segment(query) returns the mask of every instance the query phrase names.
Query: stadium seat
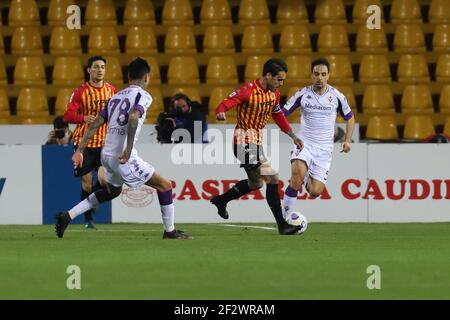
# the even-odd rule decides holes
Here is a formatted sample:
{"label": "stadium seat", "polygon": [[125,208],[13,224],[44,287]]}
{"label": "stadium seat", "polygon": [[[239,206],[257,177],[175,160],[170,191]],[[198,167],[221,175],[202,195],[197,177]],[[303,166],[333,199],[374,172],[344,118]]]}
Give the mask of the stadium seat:
{"label": "stadium seat", "polygon": [[53,69],[52,82],[55,85],[61,85],[74,86],[76,87],[80,85],[84,82],[84,75],[83,66],[79,57],[56,57]]}
{"label": "stadium seat", "polygon": [[86,26],[114,26],[117,24],[116,11],[115,6],[112,0],[88,0],[86,8],[85,16]]}
{"label": "stadium seat", "polygon": [[[149,114],[155,114],[155,110],[156,110],[160,112],[164,110],[164,106],[163,99],[160,88],[156,87],[151,87],[147,90],[151,95],[153,99],[150,109],[147,114],[148,117]],[[157,113],[156,116],[158,115]]]}
{"label": "stadium seat", "polygon": [[436,78],[437,82],[446,83],[450,83],[450,54],[441,54],[438,59],[436,69]]}
{"label": "stadium seat", "polygon": [[352,70],[350,60],[348,55],[328,55],[327,58],[330,64],[330,74],[329,81],[331,85],[338,84],[351,84],[354,82]]}
{"label": "stadium seat", "polygon": [[14,70],[14,85],[46,85],[46,79],[43,61],[40,57],[18,57]]}
{"label": "stadium seat", "polygon": [[390,85],[368,85],[365,89],[362,103],[363,113],[368,114],[391,114],[395,113],[393,94]]}
{"label": "stadium seat", "polygon": [[261,77],[262,76],[263,66],[265,62],[271,58],[270,56],[249,56],[246,61],[244,74],[245,82],[251,81]]}
{"label": "stadium seat", "polygon": [[221,87],[217,87],[213,88],[211,92],[209,97],[208,110],[209,115],[215,120],[216,119],[215,114],[215,110],[218,105],[227,97],[233,92],[235,91],[236,87],[226,86],[219,86]]}
{"label": "stadium seat", "polygon": [[5,88],[0,88],[0,118],[5,117],[9,117],[10,115],[10,106],[9,101],[6,90]]}
{"label": "stadium seat", "polygon": [[26,27],[16,27],[13,32],[11,44],[11,50],[13,55],[21,55],[25,56],[38,55],[43,55],[42,40],[40,32],[40,28],[36,26],[28,26]]}
{"label": "stadium seat", "polygon": [[203,52],[207,54],[235,54],[235,49],[234,40],[231,28],[231,26],[221,25],[219,26],[208,26],[205,31],[203,43]]}
{"label": "stadium seat", "polygon": [[418,0],[393,0],[390,12],[391,23],[395,24],[410,23],[422,23],[421,10]]}
{"label": "stadium seat", "polygon": [[74,90],[74,88],[70,87],[72,88],[60,88],[57,93],[55,104],[55,115],[63,115],[67,107],[67,105]]}
{"label": "stadium seat", "polygon": [[150,66],[151,71],[150,72],[150,84],[151,86],[156,85],[160,85],[161,83],[161,77],[160,73],[159,64],[155,57],[147,56],[142,56],[141,58],[145,59],[148,63]]}
{"label": "stadium seat", "polygon": [[117,35],[116,28],[111,26],[105,26],[101,27],[92,27],[89,33],[88,44],[88,51],[89,55],[106,55],[119,54],[120,52],[118,39]]}
{"label": "stadium seat", "polygon": [[165,39],[164,47],[165,53],[172,54],[196,54],[196,44],[193,29],[191,26],[183,25],[178,26],[169,26]]}
{"label": "stadium seat", "polygon": [[8,81],[7,82],[7,77],[5,65],[3,60],[0,56],[0,86],[2,86],[7,85]]}
{"label": "stadium seat", "polygon": [[450,50],[450,25],[448,24],[440,24],[436,26],[434,30],[432,42],[433,46],[433,51],[436,52],[449,52]]}
{"label": "stadium seat", "polygon": [[401,101],[401,107],[402,113],[408,114],[415,113],[413,114],[433,113],[433,103],[431,93],[428,85],[421,84],[419,85],[408,85],[404,88]]}
{"label": "stadium seat", "polygon": [[405,54],[400,57],[397,73],[398,78],[398,82],[403,83],[430,83],[430,78],[427,63],[424,54]]}
{"label": "stadium seat", "polygon": [[319,24],[346,24],[347,21],[346,18],[344,5],[342,0],[322,0],[318,2],[315,8],[314,16],[315,18],[315,22]]}
{"label": "stadium seat", "polygon": [[49,115],[49,111],[47,98],[45,90],[42,88],[30,88],[21,88],[18,96],[16,108],[16,114],[19,116],[29,116],[27,117],[36,116],[45,116]]}
{"label": "stadium seat", "polygon": [[309,33],[308,29],[306,25],[284,25],[281,31],[280,40],[280,52],[284,54],[303,54],[312,52],[311,46],[311,42]]}
{"label": "stadium seat", "polygon": [[189,0],[168,0],[164,2],[162,17],[162,23],[165,25],[175,25],[182,24],[193,25],[194,21],[193,20],[193,14],[192,7]]}
{"label": "stadium seat", "polygon": [[50,53],[53,55],[70,55],[68,56],[81,55],[82,53],[81,44],[79,32],[78,30],[70,30],[64,26],[55,26],[53,28],[50,40]]}
{"label": "stadium seat", "polygon": [[450,23],[450,2],[447,0],[431,0],[431,2],[428,13],[429,17],[429,21],[431,24],[446,23],[446,24]]}
{"label": "stadium seat", "polygon": [[201,100],[201,96],[197,87],[178,87],[173,90],[172,95],[173,96],[178,93],[182,93],[188,96],[191,101],[196,101],[201,103],[202,99]]}
{"label": "stadium seat", "polygon": [[449,140],[450,138],[450,116],[448,117],[447,118],[444,126],[443,133]]}
{"label": "stadium seat", "polygon": [[276,16],[277,20],[277,24],[306,24],[309,22],[308,17],[308,13],[305,5],[304,0],[298,0],[294,1],[290,0],[280,0],[277,7]]}
{"label": "stadium seat", "polygon": [[365,25],[361,25],[358,30],[356,41],[356,51],[362,53],[384,53],[388,52],[388,47],[387,42],[386,35],[383,29],[368,29]]}
{"label": "stadium seat", "polygon": [[362,24],[366,25],[367,19],[369,15],[371,14],[367,13],[367,8],[372,5],[375,5],[382,9],[380,10],[381,16],[381,23],[384,23],[383,12],[382,8],[383,8],[382,4],[380,0],[356,0],[354,4],[352,14],[353,24]]}
{"label": "stadium seat", "polygon": [[127,35],[125,43],[125,50],[127,54],[131,55],[135,55],[157,53],[157,43],[155,34],[153,28],[150,26],[134,26],[129,28],[128,27]]}
{"label": "stadium seat", "polygon": [[240,25],[249,25],[266,24],[270,24],[269,12],[266,0],[241,0],[240,2],[238,16]]}
{"label": "stadium seat", "polygon": [[207,84],[220,85],[229,85],[238,84],[238,80],[237,67],[233,56],[213,56],[209,58],[206,73],[206,80]]}
{"label": "stadium seat", "polygon": [[8,17],[8,21],[9,21],[8,25],[11,27],[22,26],[40,26],[40,19],[39,12],[37,4],[35,0],[11,0],[9,8]]}
{"label": "stadium seat", "polygon": [[350,52],[347,31],[345,25],[324,25],[320,27],[318,39],[318,51],[321,53],[346,53]]}
{"label": "stadium seat", "polygon": [[197,85],[200,83],[199,76],[199,72],[197,62],[193,56],[179,56],[171,58],[169,63],[168,72],[168,84],[185,85]]}
{"label": "stadium seat", "polygon": [[362,58],[359,70],[359,74],[360,82],[366,84],[385,84],[391,82],[391,77],[389,65],[388,60],[386,55],[364,55]]}
{"label": "stadium seat", "polygon": [[421,26],[417,24],[401,24],[396,27],[394,37],[394,48],[395,52],[400,53],[420,53],[425,52],[425,44],[424,35]]}
{"label": "stadium seat", "polygon": [[435,134],[435,130],[431,116],[422,115],[420,116],[408,116],[405,124],[403,138],[410,140],[423,140]]}
{"label": "stadium seat", "polygon": [[75,0],[51,0],[48,7],[47,16],[48,25],[53,27],[54,26],[66,26],[66,24],[68,16],[67,12],[67,8],[72,5],[76,5]]}
{"label": "stadium seat", "polygon": [[203,0],[200,13],[200,21],[202,25],[231,25],[232,22],[231,17],[231,13],[230,6],[227,0]]}
{"label": "stadium seat", "polygon": [[302,86],[306,84],[311,82],[311,59],[309,55],[297,55],[295,56],[288,56],[285,61],[288,67],[288,71],[286,77],[286,81],[291,85],[296,84],[294,85]]}
{"label": "stadium seat", "polygon": [[[0,30],[0,55],[4,55],[5,53],[4,40],[2,35],[1,34],[1,28]],[[0,22],[1,24],[1,20]]]}
{"label": "stadium seat", "polygon": [[124,11],[124,25],[129,26],[155,25],[155,15],[153,6],[152,1],[146,0],[127,0]]}
{"label": "stadium seat", "polygon": [[51,116],[41,115],[43,116],[31,116],[33,117],[25,116],[19,117],[16,119],[19,124],[28,125],[34,125],[51,124],[53,120],[53,117]]}
{"label": "stadium seat", "polygon": [[388,115],[381,116],[372,116],[369,118],[366,133],[366,139],[383,140],[381,141],[397,140],[399,137],[397,128],[394,117]]}
{"label": "stadium seat", "polygon": [[343,94],[346,98],[350,107],[352,108],[352,112],[355,114],[357,114],[358,113],[356,101],[354,91],[353,92],[353,87],[348,85],[336,85],[335,88]]}
{"label": "stadium seat", "polygon": [[261,55],[259,54],[272,54],[274,50],[273,49],[273,45],[271,32],[269,26],[262,25],[258,25],[254,26],[253,25],[249,26],[246,26],[243,33],[242,42],[242,53]]}
{"label": "stadium seat", "polygon": [[440,94],[439,103],[439,109],[441,113],[444,113],[449,114],[450,112],[450,85],[448,84],[447,84],[443,86]]}

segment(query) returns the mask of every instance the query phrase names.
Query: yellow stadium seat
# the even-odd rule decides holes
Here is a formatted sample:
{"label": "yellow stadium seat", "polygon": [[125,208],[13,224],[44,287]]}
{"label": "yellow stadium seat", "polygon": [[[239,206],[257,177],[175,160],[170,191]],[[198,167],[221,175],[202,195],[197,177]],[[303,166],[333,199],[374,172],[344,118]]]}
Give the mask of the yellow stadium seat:
{"label": "yellow stadium seat", "polygon": [[346,18],[344,5],[342,0],[322,0],[317,3],[314,15],[316,23],[321,24],[343,24],[347,23]]}
{"label": "yellow stadium seat", "polygon": [[398,78],[398,82],[403,83],[430,83],[430,78],[427,63],[424,54],[405,54],[400,57],[397,74]]}
{"label": "yellow stadium seat", "polygon": [[[5,53],[4,46],[4,42],[3,35],[2,37],[0,33],[0,55],[4,55]],[[0,22],[1,24],[1,20]]]}
{"label": "yellow stadium seat", "polygon": [[330,75],[329,80],[330,84],[350,84],[354,83],[352,70],[350,60],[348,55],[328,55],[327,58],[330,64]]}
{"label": "yellow stadium seat", "polygon": [[88,44],[88,51],[89,55],[106,55],[119,54],[120,52],[118,38],[116,28],[111,26],[105,26],[101,27],[92,27],[89,33]]}
{"label": "yellow stadium seat", "polygon": [[301,55],[297,56],[288,56],[285,61],[288,67],[288,71],[286,77],[286,81],[291,85],[295,84],[298,85],[304,85],[311,82],[311,59],[309,55]]}
{"label": "yellow stadium seat", "polygon": [[439,103],[439,109],[441,113],[450,113],[450,85],[448,84],[447,84],[443,86],[440,94]]}
{"label": "yellow stadium seat", "polygon": [[45,116],[49,115],[49,111],[47,98],[45,90],[42,88],[21,88],[18,96],[16,108],[16,112],[18,116]]}
{"label": "yellow stadium seat", "polygon": [[352,86],[344,85],[338,85],[334,87],[343,94],[346,98],[348,103],[352,110],[353,115],[358,113],[355,96]]}
{"label": "yellow stadium seat", "polygon": [[162,21],[164,25],[173,25],[184,24],[193,25],[194,21],[193,20],[193,14],[192,7],[189,0],[168,0],[164,2],[162,17]]}
{"label": "yellow stadium seat", "polygon": [[366,53],[384,53],[388,52],[388,47],[385,33],[383,29],[368,29],[365,25],[361,25],[358,30],[356,41],[356,48],[357,52]]}
{"label": "yellow stadium seat", "polygon": [[447,119],[445,123],[443,132],[446,137],[450,139],[450,117],[447,117]]}
{"label": "yellow stadium seat", "polygon": [[396,27],[394,38],[394,48],[395,52],[400,53],[418,53],[425,52],[425,42],[423,32],[421,26],[417,24],[401,24]]}
{"label": "yellow stadium seat", "polygon": [[105,80],[110,83],[117,87],[119,87],[124,84],[122,69],[119,58],[116,56],[105,56],[106,62],[106,67]]}
{"label": "yellow stadium seat", "polygon": [[209,26],[206,28],[203,43],[203,49],[204,53],[211,54],[235,54],[235,48],[233,36],[230,26],[221,25],[219,26]]}
{"label": "yellow stadium seat", "polygon": [[233,56],[212,56],[209,60],[207,67],[206,74],[206,82],[209,84],[219,85],[238,84],[238,80],[237,67]]}
{"label": "yellow stadium seat", "polygon": [[60,88],[58,91],[55,104],[55,114],[58,115],[63,115],[66,110],[68,104],[71,96],[74,90],[74,88]]}
{"label": "yellow stadium seat", "polygon": [[320,27],[318,39],[318,48],[319,52],[324,53],[346,53],[350,52],[347,31],[345,25],[324,25]]}
{"label": "yellow stadium seat", "polygon": [[178,87],[173,90],[172,95],[173,96],[178,93],[182,93],[188,96],[188,98],[192,101],[196,101],[201,103],[202,99],[201,100],[201,96],[197,87]]}
{"label": "yellow stadium seat", "polygon": [[15,28],[12,37],[11,46],[12,54],[17,55],[29,56],[32,55],[43,55],[42,40],[40,32],[40,28],[36,26],[28,26],[26,27],[19,27]]}
{"label": "yellow stadium seat", "polygon": [[436,52],[449,52],[450,50],[450,25],[448,24],[438,24],[440,25],[436,25],[434,32],[432,41],[433,47],[433,51]]}
{"label": "yellow stadium seat", "polygon": [[200,20],[201,24],[206,25],[231,25],[232,22],[231,17],[231,12],[229,4],[227,0],[203,0],[200,13]]}
{"label": "yellow stadium seat", "polygon": [[66,26],[67,18],[68,18],[67,9],[69,6],[74,5],[76,4],[74,0],[51,0],[48,7],[47,16],[48,25],[51,26]]}
{"label": "yellow stadium seat", "polygon": [[366,132],[366,139],[384,140],[388,141],[391,140],[397,140],[399,137],[397,127],[393,116],[386,115],[384,116],[371,116],[369,119]]}
{"label": "yellow stadium seat", "polygon": [[192,26],[182,25],[178,26],[174,25],[169,27],[165,38],[165,42],[164,46],[165,53],[172,54],[194,54],[197,52],[195,38]]}
{"label": "yellow stadium seat", "polygon": [[168,72],[168,84],[187,85],[196,85],[200,84],[198,66],[196,61],[193,56],[179,56],[171,58],[169,63]]}
{"label": "yellow stadium seat", "polygon": [[17,59],[14,71],[14,85],[46,85],[46,80],[43,61],[40,57],[21,57]]}
{"label": "yellow stadium seat", "polygon": [[155,15],[153,6],[152,1],[146,0],[128,0],[125,6],[124,15],[124,25],[129,26],[155,25]]}
{"label": "yellow stadium seat", "polygon": [[441,82],[450,83],[450,54],[441,54],[438,59],[436,69],[436,78],[437,82]]}
{"label": "yellow stadium seat", "polygon": [[360,82],[367,84],[382,84],[391,82],[391,77],[389,65],[386,55],[364,55],[362,58],[359,71]]}
{"label": "yellow stadium seat", "polygon": [[133,26],[128,29],[125,44],[125,50],[127,54],[134,55],[144,54],[157,53],[157,46],[156,37],[153,28],[150,26]]}
{"label": "yellow stadium seat", "polygon": [[148,117],[149,113],[152,114],[158,113],[154,111],[158,111],[160,112],[164,110],[164,104],[163,99],[160,88],[156,87],[151,87],[147,90],[151,95],[153,99],[153,100],[148,113],[147,114]]}
{"label": "yellow stadium seat", "polygon": [[243,0],[240,2],[238,16],[239,20],[239,24],[244,25],[266,24],[270,23],[268,6],[267,5],[266,0]]}
{"label": "yellow stadium seat", "polygon": [[435,134],[435,129],[432,120],[430,116],[420,115],[422,116],[408,116],[406,120],[403,137],[404,139],[413,140],[423,140]]}
{"label": "yellow stadium seat", "polygon": [[430,5],[428,14],[430,23],[435,24],[442,23],[446,23],[446,24],[450,23],[450,2],[447,0],[432,0]]}
{"label": "yellow stadium seat", "polygon": [[0,59],[0,86],[8,85],[7,84],[7,77],[6,70],[3,59],[1,57]]}
{"label": "yellow stadium seat", "polygon": [[53,69],[53,73],[52,77],[54,85],[58,85],[77,86],[81,85],[84,81],[84,75],[83,66],[80,59],[77,57],[56,57]]}
{"label": "yellow stadium seat", "polygon": [[155,57],[149,56],[142,56],[141,58],[145,59],[148,63],[150,66],[150,85],[152,86],[161,84],[161,77],[160,73],[159,64]]}
{"label": "yellow stadium seat", "polygon": [[82,53],[80,37],[78,30],[70,30],[64,26],[55,26],[52,31],[50,42],[50,53],[53,55],[71,55],[69,56],[77,55],[81,55]]}
{"label": "yellow stadium seat", "polygon": [[431,93],[428,85],[422,84],[418,85],[408,85],[404,88],[401,101],[401,105],[402,113],[412,114],[411,113],[417,114],[420,113],[433,113],[433,103]]}
{"label": "yellow stadium seat", "polygon": [[20,26],[40,26],[40,21],[39,12],[37,4],[34,0],[11,0],[9,8],[8,16],[9,26],[13,27]]}
{"label": "yellow stadium seat", "polygon": [[368,114],[391,114],[395,113],[393,94],[390,85],[368,85],[365,89],[362,104],[363,109],[363,113]]}
{"label": "yellow stadium seat", "polygon": [[85,17],[86,25],[89,26],[113,26],[117,24],[117,22],[115,6],[112,0],[89,0],[86,7]]}
{"label": "yellow stadium seat", "polygon": [[419,3],[417,0],[393,0],[390,12],[391,21],[393,24],[412,23],[422,23],[421,11]]}
{"label": "yellow stadium seat", "polygon": [[249,56],[246,61],[244,74],[245,82],[251,81],[261,77],[262,76],[263,68],[264,63],[272,57],[269,56]]}
{"label": "yellow stadium seat", "polygon": [[308,29],[306,25],[284,25],[281,31],[280,40],[280,52],[284,54],[303,54],[312,52],[311,45],[310,37]]}
{"label": "yellow stadium seat", "polygon": [[242,39],[242,52],[250,54],[273,54],[273,45],[271,32],[269,27],[264,25],[258,25],[254,26],[250,25],[245,27]]}
{"label": "yellow stadium seat", "polygon": [[278,24],[306,24],[309,22],[308,17],[308,13],[305,4],[303,0],[280,0],[278,4],[277,9],[276,15]]}
{"label": "yellow stadium seat", "polygon": [[214,119],[216,119],[215,112],[215,110],[220,103],[233,92],[235,91],[236,87],[226,86],[220,86],[222,87],[217,87],[213,88],[210,94],[208,106],[208,112],[210,116]]}
{"label": "yellow stadium seat", "polygon": [[51,124],[53,120],[53,118],[52,116],[48,116],[42,115],[44,116],[23,116],[19,117],[16,119],[17,123],[25,125],[34,125]]}
{"label": "yellow stadium seat", "polygon": [[5,117],[9,117],[10,115],[10,106],[9,101],[6,90],[5,88],[0,88],[0,118]]}
{"label": "yellow stadium seat", "polygon": [[368,18],[372,13],[367,13],[367,8],[372,5],[378,6],[381,10],[380,11],[381,17],[380,22],[384,24],[383,12],[382,8],[383,8],[382,4],[380,0],[356,0],[353,7],[352,15],[353,23],[356,24],[362,24],[366,25],[367,20]]}

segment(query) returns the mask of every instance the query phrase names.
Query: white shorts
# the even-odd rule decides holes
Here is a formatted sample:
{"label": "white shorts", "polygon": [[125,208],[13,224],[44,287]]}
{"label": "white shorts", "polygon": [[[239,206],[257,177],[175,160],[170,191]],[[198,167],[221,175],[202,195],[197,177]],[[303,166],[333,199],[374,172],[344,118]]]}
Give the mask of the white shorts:
{"label": "white shorts", "polygon": [[304,147],[301,151],[295,147],[291,150],[291,161],[297,159],[303,160],[306,164],[308,168],[308,172],[309,176],[325,184],[326,184],[329,169],[331,165],[332,157],[332,150],[322,149],[310,144],[306,143],[305,142]]}
{"label": "white shorts", "polygon": [[136,155],[131,157],[126,164],[120,164],[118,157],[105,155],[102,154],[101,160],[104,168],[106,182],[116,187],[120,187],[123,183],[132,188],[138,188],[147,182],[152,176],[155,170],[153,166],[146,162]]}

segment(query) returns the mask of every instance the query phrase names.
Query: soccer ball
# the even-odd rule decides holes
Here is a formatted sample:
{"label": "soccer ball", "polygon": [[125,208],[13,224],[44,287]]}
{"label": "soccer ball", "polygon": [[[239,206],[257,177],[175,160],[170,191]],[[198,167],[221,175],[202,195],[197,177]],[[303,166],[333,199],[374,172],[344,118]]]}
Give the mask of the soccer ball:
{"label": "soccer ball", "polygon": [[300,230],[296,233],[301,234],[302,234],[306,231],[308,224],[307,218],[302,214],[298,212],[290,212],[285,218],[288,224],[296,226],[301,226]]}

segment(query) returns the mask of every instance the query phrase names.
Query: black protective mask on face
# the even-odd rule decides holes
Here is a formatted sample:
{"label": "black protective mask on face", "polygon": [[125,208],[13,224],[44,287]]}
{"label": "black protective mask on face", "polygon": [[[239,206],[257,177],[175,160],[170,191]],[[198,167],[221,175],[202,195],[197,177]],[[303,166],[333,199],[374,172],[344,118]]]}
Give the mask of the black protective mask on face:
{"label": "black protective mask on face", "polygon": [[55,137],[59,139],[61,139],[65,137],[65,129],[55,129]]}

